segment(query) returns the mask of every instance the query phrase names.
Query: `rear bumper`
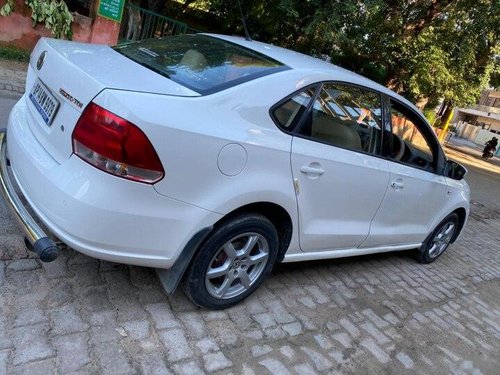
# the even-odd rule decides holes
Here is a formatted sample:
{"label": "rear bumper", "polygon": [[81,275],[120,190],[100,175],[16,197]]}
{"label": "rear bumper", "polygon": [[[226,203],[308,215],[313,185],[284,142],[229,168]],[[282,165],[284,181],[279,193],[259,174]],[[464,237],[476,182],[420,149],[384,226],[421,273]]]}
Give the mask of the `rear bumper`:
{"label": "rear bumper", "polygon": [[56,259],[59,253],[59,249],[56,245],[39,226],[29,212],[27,211],[15,189],[8,172],[8,166],[6,146],[6,130],[0,131],[0,192],[11,211],[14,217],[23,231],[31,249],[37,253],[43,261],[52,261]]}
{"label": "rear bumper", "polygon": [[23,97],[12,111],[9,120],[7,138],[8,153],[14,179],[36,216],[62,241],[76,250],[92,257],[115,262],[158,268],[170,268],[176,260],[190,239],[203,228],[209,227],[222,216],[189,204],[171,199],[158,194],[152,186],[126,180],[104,173],[89,165],[74,155],[59,165],[38,142],[26,123],[26,105]]}

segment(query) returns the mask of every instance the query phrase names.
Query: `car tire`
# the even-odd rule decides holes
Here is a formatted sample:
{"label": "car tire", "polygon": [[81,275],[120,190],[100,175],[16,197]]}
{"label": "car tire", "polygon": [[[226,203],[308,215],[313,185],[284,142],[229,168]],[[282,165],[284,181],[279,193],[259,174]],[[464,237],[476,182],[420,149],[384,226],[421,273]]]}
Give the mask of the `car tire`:
{"label": "car tire", "polygon": [[431,232],[422,245],[416,252],[415,256],[418,261],[426,264],[435,261],[446,250],[453,239],[458,229],[459,218],[456,213],[451,213]]}
{"label": "car tire", "polygon": [[276,228],[265,216],[258,214],[244,214],[230,219],[215,228],[213,232],[194,256],[184,280],[184,289],[189,298],[199,306],[212,309],[223,309],[237,304],[258,288],[273,267],[278,253],[279,239]]}

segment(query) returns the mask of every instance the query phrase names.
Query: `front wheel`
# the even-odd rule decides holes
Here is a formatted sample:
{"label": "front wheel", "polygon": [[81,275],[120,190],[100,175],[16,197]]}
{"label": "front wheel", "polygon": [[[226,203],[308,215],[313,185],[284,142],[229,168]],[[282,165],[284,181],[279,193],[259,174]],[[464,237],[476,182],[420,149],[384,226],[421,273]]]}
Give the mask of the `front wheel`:
{"label": "front wheel", "polygon": [[224,223],[216,229],[197,253],[193,259],[185,279],[185,290],[189,297],[198,305],[206,308],[219,309],[226,308],[236,304],[252,293],[262,282],[273,266],[277,256],[279,240],[277,232],[272,223],[264,216],[257,214],[249,214],[236,217]]}
{"label": "front wheel", "polygon": [[447,248],[453,239],[458,228],[459,217],[455,212],[446,217],[426,239],[418,251],[417,249],[416,256],[417,260],[423,263],[430,263],[436,260]]}

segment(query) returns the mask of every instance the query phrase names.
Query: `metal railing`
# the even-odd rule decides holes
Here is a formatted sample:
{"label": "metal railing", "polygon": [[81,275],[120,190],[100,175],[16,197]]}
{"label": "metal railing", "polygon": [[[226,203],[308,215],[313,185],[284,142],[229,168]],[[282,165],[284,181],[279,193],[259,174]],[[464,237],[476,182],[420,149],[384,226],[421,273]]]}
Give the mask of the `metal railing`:
{"label": "metal railing", "polygon": [[122,37],[120,38],[122,42],[129,41],[136,41],[151,38],[157,38],[169,35],[173,35],[184,34],[188,32],[188,26],[187,24],[139,7],[136,5],[129,3],[126,7],[126,11],[123,20]]}

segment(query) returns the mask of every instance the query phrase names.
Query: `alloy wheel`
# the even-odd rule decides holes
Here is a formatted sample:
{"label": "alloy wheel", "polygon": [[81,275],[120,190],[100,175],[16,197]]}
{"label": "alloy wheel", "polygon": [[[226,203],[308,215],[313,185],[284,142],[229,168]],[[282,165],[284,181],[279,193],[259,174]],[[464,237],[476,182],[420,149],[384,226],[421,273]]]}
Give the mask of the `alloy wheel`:
{"label": "alloy wheel", "polygon": [[431,242],[430,247],[428,252],[430,258],[435,258],[439,256],[447,247],[450,243],[453,237],[455,230],[456,226],[454,222],[446,222],[441,228],[435,235]]}
{"label": "alloy wheel", "polygon": [[205,286],[210,295],[219,299],[229,299],[239,295],[250,289],[250,288],[259,278],[266,267],[269,256],[269,246],[268,242],[264,236],[258,233],[252,232],[240,234],[227,241],[216,253],[211,260],[207,269],[205,277]]}

